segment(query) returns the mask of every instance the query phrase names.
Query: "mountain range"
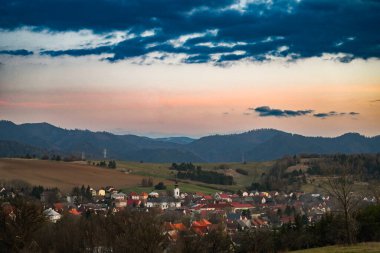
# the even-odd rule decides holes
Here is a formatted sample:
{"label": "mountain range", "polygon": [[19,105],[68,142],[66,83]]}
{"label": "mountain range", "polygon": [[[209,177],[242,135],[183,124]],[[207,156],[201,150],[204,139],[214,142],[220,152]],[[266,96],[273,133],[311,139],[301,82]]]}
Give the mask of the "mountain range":
{"label": "mountain range", "polygon": [[380,152],[380,136],[366,137],[357,133],[348,133],[334,138],[324,137],[308,137],[272,129],[260,129],[238,134],[206,136],[198,139],[194,139],[186,137],[151,138],[133,135],[117,135],[107,132],[94,132],[87,130],[70,130],[57,127],[47,123],[36,123],[16,124],[10,121],[1,120],[0,125],[0,157],[7,157],[18,156],[27,154],[39,156],[46,154],[58,154],[64,156],[75,155],[80,157],[83,152],[87,159],[103,159],[103,149],[107,149],[107,159],[112,159],[132,161],[157,162],[239,162],[243,160],[248,161],[261,161],[277,159],[287,155],[291,155],[303,153],[309,154],[358,153],[375,153]]}

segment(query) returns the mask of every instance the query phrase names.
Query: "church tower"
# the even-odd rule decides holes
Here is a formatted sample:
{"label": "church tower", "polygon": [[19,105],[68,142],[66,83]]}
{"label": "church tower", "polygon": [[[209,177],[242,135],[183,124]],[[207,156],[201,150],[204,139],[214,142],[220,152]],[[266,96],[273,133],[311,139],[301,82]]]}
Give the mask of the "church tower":
{"label": "church tower", "polygon": [[174,187],[173,194],[174,198],[179,199],[180,197],[180,190],[178,186],[178,183],[176,182]]}

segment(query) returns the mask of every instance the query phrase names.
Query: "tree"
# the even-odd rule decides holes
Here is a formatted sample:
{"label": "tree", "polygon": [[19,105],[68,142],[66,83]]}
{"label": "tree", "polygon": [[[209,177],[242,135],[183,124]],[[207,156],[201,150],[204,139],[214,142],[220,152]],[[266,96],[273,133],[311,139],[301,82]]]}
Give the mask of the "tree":
{"label": "tree", "polygon": [[236,252],[250,252],[255,253],[274,252],[274,244],[272,232],[266,229],[249,229],[251,230],[246,230],[238,234],[238,246],[236,250]]}
{"label": "tree", "polygon": [[354,180],[353,176],[348,174],[347,171],[343,171],[342,175],[335,177],[329,177],[326,183],[323,187],[328,194],[335,199],[344,217],[344,224],[346,240],[346,243],[350,245],[354,242],[354,232],[355,228],[353,216],[354,213],[360,200],[358,197],[357,199],[353,193]]}
{"label": "tree", "polygon": [[18,199],[15,200],[12,204],[14,207],[14,215],[7,214],[4,210],[0,209],[0,252],[18,252],[22,251],[29,252],[31,247],[33,247],[36,243],[34,239],[34,235],[36,231],[40,228],[45,221],[44,217],[41,210],[41,206],[40,206],[33,202],[29,202],[24,199]]}
{"label": "tree", "polygon": [[163,182],[159,182],[156,186],[155,184],[155,189],[158,190],[165,190],[166,188],[166,187]]}
{"label": "tree", "polygon": [[117,161],[111,160],[113,161],[109,161],[108,164],[108,168],[115,169],[117,167],[116,162]]}

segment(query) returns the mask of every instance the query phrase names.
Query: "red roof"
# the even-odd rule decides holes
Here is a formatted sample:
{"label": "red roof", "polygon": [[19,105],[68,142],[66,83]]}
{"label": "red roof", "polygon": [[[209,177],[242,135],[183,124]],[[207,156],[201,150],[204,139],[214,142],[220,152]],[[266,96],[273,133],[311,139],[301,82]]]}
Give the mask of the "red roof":
{"label": "red roof", "polygon": [[220,196],[220,197],[224,199],[230,198],[231,197],[227,194],[223,193],[218,195]]}
{"label": "red roof", "polygon": [[232,202],[231,205],[232,207],[239,208],[253,208],[253,205],[248,203],[244,203]]}
{"label": "red roof", "polygon": [[202,207],[204,209],[221,209],[231,207],[231,204],[229,203],[218,203],[214,204],[207,204]]}
{"label": "red roof", "polygon": [[58,211],[58,210],[62,210],[64,207],[63,203],[54,203],[53,205],[55,210]]}

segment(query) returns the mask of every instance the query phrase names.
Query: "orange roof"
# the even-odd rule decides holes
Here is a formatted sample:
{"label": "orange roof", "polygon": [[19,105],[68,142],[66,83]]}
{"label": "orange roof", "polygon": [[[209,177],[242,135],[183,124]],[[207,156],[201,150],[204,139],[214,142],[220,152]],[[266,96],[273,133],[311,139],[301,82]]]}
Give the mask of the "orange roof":
{"label": "orange roof", "polygon": [[176,223],[172,224],[172,225],[175,230],[181,231],[185,231],[186,229],[185,225],[182,223]]}
{"label": "orange roof", "polygon": [[148,193],[144,192],[143,192],[139,195],[144,196],[148,196]]}
{"label": "orange roof", "polygon": [[74,208],[73,207],[70,211],[69,209],[69,213],[75,215],[79,215],[82,213],[78,212],[78,210]]}
{"label": "orange roof", "polygon": [[203,219],[199,221],[194,221],[192,224],[193,227],[206,227],[212,224],[208,221],[209,220]]}

